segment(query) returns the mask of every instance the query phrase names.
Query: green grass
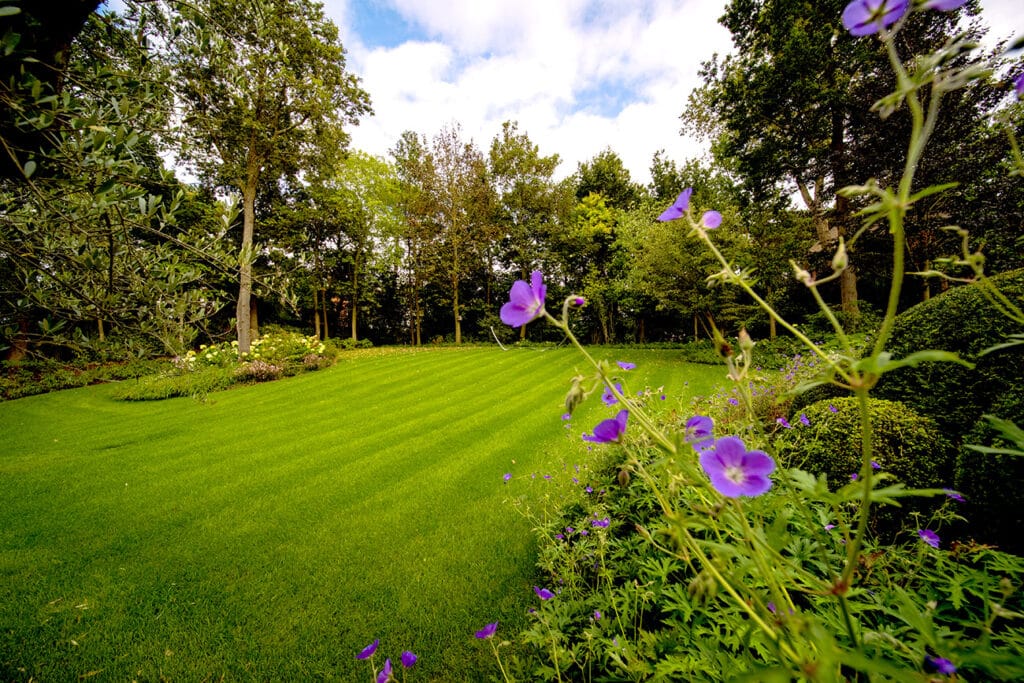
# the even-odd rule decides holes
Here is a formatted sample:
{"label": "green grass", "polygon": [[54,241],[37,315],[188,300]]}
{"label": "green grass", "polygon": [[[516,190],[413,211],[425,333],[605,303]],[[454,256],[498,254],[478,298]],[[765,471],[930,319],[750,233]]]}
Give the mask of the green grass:
{"label": "green grass", "polygon": [[[513,636],[532,602],[533,542],[527,522],[507,503],[503,472],[526,473],[578,450],[578,433],[610,413],[594,398],[578,412],[570,441],[559,418],[568,379],[583,363],[570,349],[502,351],[475,348],[352,352],[330,370],[209,395],[205,402],[188,399],[133,404],[111,400],[112,386],[91,387],[0,403],[0,680],[72,680],[93,675],[97,680],[348,680],[369,677],[367,665],[354,654],[379,636],[378,664],[408,648],[421,656],[411,680],[484,681],[496,671],[489,649],[471,633],[496,618],[505,637]],[[608,351],[638,364],[629,388],[665,384],[672,404],[721,380],[721,368],[680,364],[674,351]]]}

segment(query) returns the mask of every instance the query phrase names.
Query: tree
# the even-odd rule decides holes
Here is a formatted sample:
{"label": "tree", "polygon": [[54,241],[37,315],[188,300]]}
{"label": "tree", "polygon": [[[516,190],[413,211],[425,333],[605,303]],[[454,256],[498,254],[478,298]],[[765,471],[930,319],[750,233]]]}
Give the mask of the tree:
{"label": "tree", "polygon": [[358,79],[346,70],[345,53],[335,26],[323,16],[322,6],[310,0],[199,0],[185,5],[162,0],[134,3],[139,16],[153,19],[152,25],[162,28],[163,53],[173,73],[172,82],[183,107],[177,151],[206,181],[237,191],[242,197],[243,230],[240,249],[239,288],[236,310],[239,353],[248,352],[251,338],[250,321],[256,197],[261,180],[295,176],[303,171],[331,166],[348,143],[343,126],[370,112],[369,97],[359,86]]}
{"label": "tree", "polygon": [[[502,257],[505,263],[513,268],[522,280],[528,280],[529,273],[541,263],[547,244],[547,237],[558,208],[558,193],[553,174],[559,163],[559,155],[541,156],[537,145],[533,144],[526,133],[519,133],[517,123],[507,121],[503,124],[501,134],[492,140],[489,157],[491,179],[497,193],[496,220],[502,232]],[[526,328],[525,324],[520,331],[521,338],[525,338]]]}
{"label": "tree", "polygon": [[591,194],[599,194],[603,196],[610,207],[623,210],[633,208],[642,196],[641,188],[631,180],[630,174],[617,154],[608,147],[588,161],[579,163],[576,175],[576,196],[579,201]]}
{"label": "tree", "polygon": [[[838,238],[851,238],[855,225],[853,205],[834,190],[864,180],[864,169],[873,165],[869,148],[883,147],[890,158],[905,148],[905,139],[891,120],[881,125],[870,111],[873,103],[889,89],[893,79],[884,50],[876,40],[854,40],[839,22],[846,0],[732,0],[720,22],[731,31],[738,52],[723,59],[713,58],[702,67],[704,86],[691,94],[689,107],[682,117],[687,128],[713,137],[715,155],[737,171],[756,200],[797,190],[814,219],[818,244],[831,248]],[[956,18],[956,13],[924,12],[915,14],[897,37],[905,56],[921,54],[941,44]],[[858,297],[856,270],[851,266],[842,273],[841,302],[843,310],[854,314]],[[883,92],[868,92],[857,83],[877,83]],[[872,126],[857,125],[871,116]]]}

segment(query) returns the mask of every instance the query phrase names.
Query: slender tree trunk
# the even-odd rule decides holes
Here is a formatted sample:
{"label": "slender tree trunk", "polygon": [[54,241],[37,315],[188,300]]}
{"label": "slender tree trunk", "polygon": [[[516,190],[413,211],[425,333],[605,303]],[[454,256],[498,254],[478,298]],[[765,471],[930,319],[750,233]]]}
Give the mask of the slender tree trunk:
{"label": "slender tree trunk", "polygon": [[101,342],[105,341],[105,333],[103,319],[102,317],[97,318],[97,326],[98,338]]}
{"label": "slender tree trunk", "polygon": [[250,340],[259,338],[259,333],[258,298],[254,295],[250,295]]}
{"label": "slender tree trunk", "polygon": [[313,303],[314,325],[315,336],[318,340],[322,339],[321,334],[320,317],[318,295],[318,291],[315,286],[313,289]]}
{"label": "slender tree trunk", "polygon": [[239,354],[249,353],[251,344],[251,335],[250,322],[251,308],[253,248],[256,192],[259,176],[259,165],[255,157],[254,150],[250,147],[247,166],[246,181],[243,190],[243,234],[240,252],[239,293],[236,305],[236,325]]}
{"label": "slender tree trunk", "polygon": [[693,315],[693,328],[694,340],[695,342],[699,341],[699,337],[698,316],[696,312]]}
{"label": "slender tree trunk", "polygon": [[327,299],[326,294],[326,288],[321,288],[321,303],[323,319],[323,339],[326,340],[329,338],[329,327],[326,302]]}
{"label": "slender tree trunk", "polygon": [[459,301],[458,282],[458,278],[453,278],[452,282],[453,292],[453,308],[455,328],[455,344],[457,345],[461,344],[461,319]]}
{"label": "slender tree trunk", "polygon": [[351,338],[353,342],[357,341],[357,314],[359,293],[358,286],[359,285],[358,276],[360,265],[359,249],[357,249],[353,262],[352,285],[351,318]]}

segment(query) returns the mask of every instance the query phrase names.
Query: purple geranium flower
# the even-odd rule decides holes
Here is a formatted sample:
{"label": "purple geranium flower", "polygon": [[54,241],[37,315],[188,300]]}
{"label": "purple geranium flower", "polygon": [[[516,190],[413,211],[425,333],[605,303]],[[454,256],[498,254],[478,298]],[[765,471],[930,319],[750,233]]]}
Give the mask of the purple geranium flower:
{"label": "purple geranium flower", "polygon": [[948,659],[941,657],[926,656],[925,661],[925,666],[926,670],[948,675],[954,674],[957,670],[954,664]]}
{"label": "purple geranium flower", "polygon": [[789,429],[792,427],[785,417],[780,417],[775,421],[784,428]]}
{"label": "purple geranium flower", "polygon": [[503,477],[503,479],[506,483],[508,481],[512,478],[512,474],[510,473],[505,473]]}
{"label": "purple geranium flower", "polygon": [[598,527],[605,528],[609,526],[610,522],[610,518],[606,517],[602,519],[592,519],[592,527]]}
{"label": "purple geranium flower", "polygon": [[804,426],[809,426],[810,424],[809,418],[807,417],[805,413],[801,413],[799,417],[799,419],[800,423]]}
{"label": "purple geranium flower", "polygon": [[1024,72],[1014,80],[1015,91],[1018,98],[1024,98]]}
{"label": "purple geranium flower", "polygon": [[677,219],[682,217],[689,208],[689,201],[693,191],[693,188],[685,188],[678,196],[674,203],[659,216],[658,220],[663,222]]}
{"label": "purple geranium flower", "polygon": [[951,489],[944,489],[946,496],[955,501],[960,502],[966,502],[962,494]]}
{"label": "purple geranium flower", "polygon": [[578,308],[584,306],[586,302],[585,298],[580,296],[575,296],[570,301],[571,305]]}
{"label": "purple geranium flower", "polygon": [[401,654],[401,662],[404,668],[411,668],[416,662],[418,658],[415,654],[410,651],[403,651]]}
{"label": "purple geranium flower", "polygon": [[711,417],[697,415],[689,419],[686,424],[684,437],[687,443],[691,444],[696,451],[702,451],[711,447],[714,443],[713,432],[713,421]]}
{"label": "purple geranium flower", "polygon": [[935,548],[938,548],[940,543],[940,537],[933,531],[926,529],[920,529],[918,532],[920,539],[927,544]]}
{"label": "purple geranium flower", "polygon": [[593,431],[593,436],[584,433],[582,437],[584,440],[596,443],[618,442],[626,430],[628,418],[628,410],[622,410],[612,419],[606,419],[596,425]]}
{"label": "purple geranium flower", "polygon": [[722,219],[722,215],[718,211],[710,210],[702,214],[701,222],[702,226],[708,229],[715,229],[720,226]]}
{"label": "purple geranium flower", "polygon": [[379,644],[379,639],[375,639],[371,644],[367,646],[357,655],[357,659],[366,659],[372,656],[375,652]]}
{"label": "purple geranium flower", "polygon": [[922,3],[922,7],[926,9],[933,9],[941,11],[950,11],[956,9],[965,4],[968,0],[926,0]]}
{"label": "purple geranium flower", "polygon": [[[601,400],[607,407],[618,403],[618,400],[610,388],[606,387],[602,395]],[[621,395],[622,389],[621,383],[616,383],[615,388]]]}
{"label": "purple geranium flower", "polygon": [[845,28],[854,36],[864,36],[876,33],[883,28],[887,27],[899,20],[906,12],[910,4],[909,0],[854,0],[847,5],[842,14],[842,22]]}
{"label": "purple geranium flower", "polygon": [[509,302],[503,305],[500,311],[500,317],[503,323],[513,327],[518,327],[524,325],[544,314],[544,301],[546,294],[546,287],[543,283],[543,274],[539,271],[532,271],[530,284],[522,280],[517,280],[513,285],[509,294]]}
{"label": "purple geranium flower", "polygon": [[534,586],[534,590],[537,596],[542,600],[549,600],[556,596],[549,589]]}
{"label": "purple geranium flower", "polygon": [[479,639],[487,639],[492,637],[495,633],[498,626],[499,622],[494,622],[488,624],[480,630],[475,632],[475,637]]}
{"label": "purple geranium flower", "polygon": [[386,659],[386,660],[383,668],[377,677],[377,683],[386,683],[392,679],[392,667],[390,658]]}
{"label": "purple geranium flower", "polygon": [[702,467],[708,475],[714,488],[726,497],[757,496],[767,492],[773,484],[768,476],[775,469],[775,462],[765,453],[757,450],[747,451],[743,442],[739,437],[730,436],[717,439],[713,450],[706,451],[701,454],[699,460]]}
{"label": "purple geranium flower", "polygon": [[636,368],[636,364],[631,362],[617,361],[617,364],[619,368],[625,371],[629,371]]}

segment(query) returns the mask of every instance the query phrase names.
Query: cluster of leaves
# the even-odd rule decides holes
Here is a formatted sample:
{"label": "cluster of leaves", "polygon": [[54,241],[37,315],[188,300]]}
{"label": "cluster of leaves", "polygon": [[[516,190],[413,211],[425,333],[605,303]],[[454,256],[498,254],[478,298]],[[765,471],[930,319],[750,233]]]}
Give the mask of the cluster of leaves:
{"label": "cluster of leaves", "polygon": [[22,361],[0,363],[0,400],[10,400],[32,395],[108,382],[138,378],[143,375],[156,373],[167,365],[163,361],[137,360],[114,363],[63,362],[55,360]]}

